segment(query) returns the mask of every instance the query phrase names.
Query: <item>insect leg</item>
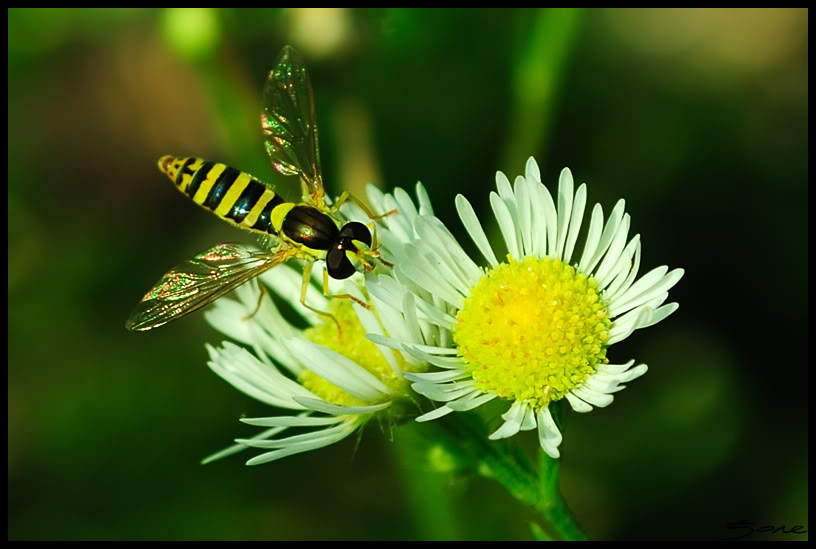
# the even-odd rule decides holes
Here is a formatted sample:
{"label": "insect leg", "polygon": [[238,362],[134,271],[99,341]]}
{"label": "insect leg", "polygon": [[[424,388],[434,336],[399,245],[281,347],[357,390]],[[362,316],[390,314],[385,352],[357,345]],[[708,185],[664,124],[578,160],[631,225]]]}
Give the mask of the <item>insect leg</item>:
{"label": "insect leg", "polygon": [[257,305],[253,312],[247,315],[242,318],[243,321],[247,321],[254,317],[260,310],[264,298],[267,294],[266,286],[258,280],[256,278],[260,291],[258,300]]}
{"label": "insect leg", "polygon": [[390,215],[396,214],[398,210],[393,209],[383,214],[379,215],[374,214],[367,205],[355,196],[346,191],[344,191],[335,203],[331,207],[331,211],[334,212],[338,211],[342,204],[349,200],[359,206],[370,219],[375,220],[381,219]]}
{"label": "insect leg", "polygon": [[[316,205],[320,208],[325,208],[324,190],[322,184],[318,185],[310,185],[305,178],[301,177],[302,195],[304,197],[310,196],[312,204]],[[310,192],[310,188],[314,187],[314,191]]]}
{"label": "insect leg", "polygon": [[372,241],[370,249],[359,248],[353,253],[362,264],[367,271],[373,270],[374,266],[366,260],[366,256],[372,257],[378,260],[385,266],[389,268],[393,268],[393,264],[383,259],[380,253],[377,249],[378,247],[377,228],[376,223],[371,223],[368,225],[371,229],[372,235]]}
{"label": "insect leg", "polygon": [[371,309],[370,305],[355,297],[349,294],[343,294],[329,295],[329,289],[328,284],[329,280],[328,271],[324,269],[323,274],[323,285],[324,295],[329,298],[345,299],[349,299],[353,301],[363,307],[369,310]]}
{"label": "insect leg", "polygon": [[[338,329],[338,336],[342,341],[342,329],[339,322],[335,316],[328,312],[320,310],[307,304],[306,301],[307,291],[310,283],[313,261],[307,261],[304,267],[303,278],[301,292],[300,302],[304,307],[325,318],[332,320],[336,325]],[[327,287],[327,282],[324,281],[324,294],[328,296]],[[328,275],[324,270],[324,278]]]}

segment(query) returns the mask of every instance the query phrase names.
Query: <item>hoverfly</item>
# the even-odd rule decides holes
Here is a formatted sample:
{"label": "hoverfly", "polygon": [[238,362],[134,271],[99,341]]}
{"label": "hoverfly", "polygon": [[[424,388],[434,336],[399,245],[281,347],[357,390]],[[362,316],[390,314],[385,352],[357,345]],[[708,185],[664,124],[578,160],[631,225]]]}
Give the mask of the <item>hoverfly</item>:
{"label": "hoverfly", "polygon": [[[274,187],[229,166],[192,157],[184,158],[165,156],[158,161],[159,169],[171,179],[179,190],[199,205],[226,221],[271,240],[275,244],[260,252],[239,244],[220,244],[202,252],[166,273],[141,300],[125,324],[129,330],[144,331],[160,326],[194,311],[225,295],[240,285],[287,260],[297,258],[305,262],[300,303],[317,313],[332,318],[331,314],[311,308],[305,301],[313,262],[324,259],[323,291],[329,297],[328,278],[345,279],[357,272],[349,257],[355,258],[366,271],[374,268],[369,258],[375,258],[388,267],[377,251],[376,231],[373,238],[366,224],[353,221],[343,224],[336,216],[340,206],[349,198],[359,205],[371,219],[379,219],[367,207],[345,191],[331,207],[326,203],[321,173],[314,102],[310,79],[300,56],[291,46],[285,46],[265,83],[261,120],[266,149],[275,170],[286,176],[299,176],[303,199],[300,203],[286,202],[275,192]],[[354,298],[346,294],[337,297]]]}

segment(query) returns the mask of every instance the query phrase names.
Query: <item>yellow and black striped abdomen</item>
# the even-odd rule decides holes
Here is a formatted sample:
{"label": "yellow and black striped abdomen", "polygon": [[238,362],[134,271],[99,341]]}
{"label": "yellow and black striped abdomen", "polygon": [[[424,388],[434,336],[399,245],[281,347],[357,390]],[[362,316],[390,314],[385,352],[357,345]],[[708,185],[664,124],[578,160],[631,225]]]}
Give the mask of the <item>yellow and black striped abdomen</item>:
{"label": "yellow and black striped abdomen", "polygon": [[184,158],[166,156],[159,159],[159,167],[176,185],[179,190],[201,206],[227,221],[246,229],[273,234],[278,234],[271,221],[273,209],[286,202],[269,187],[258,181],[250,175],[223,164],[192,157]]}

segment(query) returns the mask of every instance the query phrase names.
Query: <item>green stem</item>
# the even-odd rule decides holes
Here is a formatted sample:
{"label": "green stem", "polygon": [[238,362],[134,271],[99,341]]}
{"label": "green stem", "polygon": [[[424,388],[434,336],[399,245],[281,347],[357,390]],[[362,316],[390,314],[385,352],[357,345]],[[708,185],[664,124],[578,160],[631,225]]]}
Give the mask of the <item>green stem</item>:
{"label": "green stem", "polygon": [[461,540],[463,532],[459,527],[452,494],[447,476],[429,474],[427,455],[426,439],[422,424],[411,422],[400,427],[400,436],[396,437],[393,446],[397,460],[398,469],[403,478],[403,486],[412,511],[413,538],[420,540]]}
{"label": "green stem", "polygon": [[559,538],[566,540],[587,540],[588,538],[577,523],[568,508],[559,488],[559,482],[560,460],[549,457],[543,450],[539,449],[539,497],[535,507],[546,519],[548,524]]}
{"label": "green stem", "polygon": [[[540,514],[547,529],[560,540],[584,540],[588,539],[576,522],[568,508],[559,489],[559,478],[560,462],[540,451],[538,471],[525,453],[505,441],[489,441],[484,423],[474,414],[452,414],[440,422],[445,428],[445,432],[437,439],[460,466],[472,468],[478,475],[498,481],[515,499],[533,508]],[[556,420],[560,419],[560,409],[554,405]]]}
{"label": "green stem", "polygon": [[512,83],[513,108],[510,114],[509,133],[501,164],[514,173],[518,166],[523,166],[528,156],[535,154],[542,165],[552,127],[552,116],[563,80],[562,76],[576,40],[583,13],[581,8],[539,9],[535,14],[525,42],[517,53]]}

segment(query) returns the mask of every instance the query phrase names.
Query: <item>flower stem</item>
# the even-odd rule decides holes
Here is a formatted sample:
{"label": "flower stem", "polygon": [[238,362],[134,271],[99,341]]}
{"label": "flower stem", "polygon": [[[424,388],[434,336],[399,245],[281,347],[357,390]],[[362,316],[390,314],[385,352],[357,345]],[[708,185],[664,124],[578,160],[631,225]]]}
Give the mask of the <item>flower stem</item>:
{"label": "flower stem", "polygon": [[539,448],[539,496],[535,507],[546,519],[547,523],[558,537],[563,540],[587,540],[588,538],[578,525],[567,506],[560,491],[559,482],[560,461],[550,457]]}
{"label": "flower stem", "polygon": [[[488,441],[486,425],[474,414],[451,414],[441,422],[445,427],[445,433],[436,440],[443,445],[460,469],[469,468],[479,475],[497,481],[517,500],[535,509],[542,517],[545,528],[559,540],[584,540],[589,539],[576,522],[568,508],[559,489],[560,462],[540,451],[538,471],[523,451],[505,441]],[[553,410],[558,419],[560,410]],[[537,536],[542,535],[539,527]]]}

